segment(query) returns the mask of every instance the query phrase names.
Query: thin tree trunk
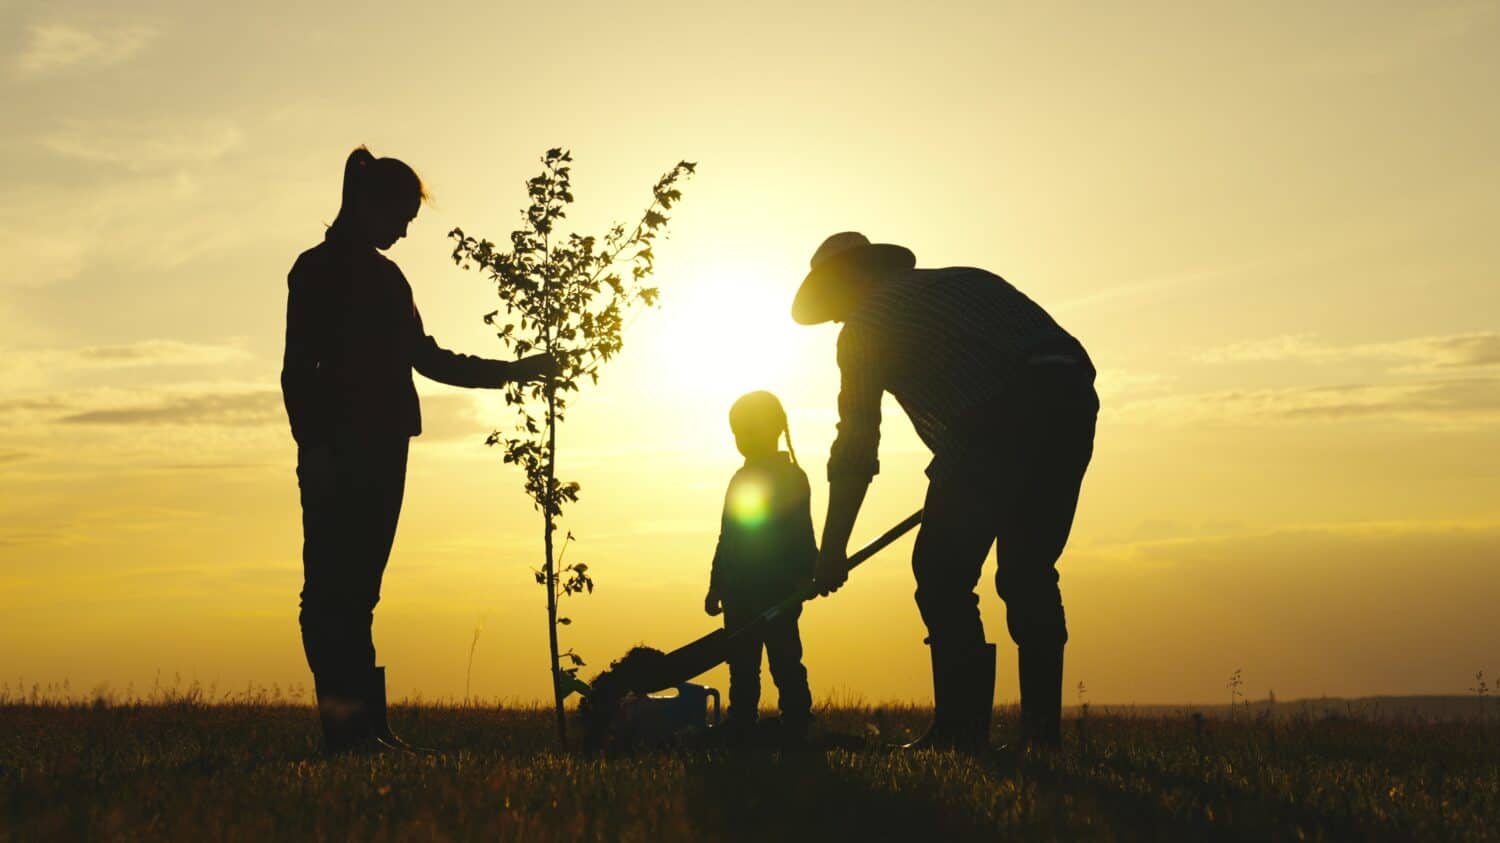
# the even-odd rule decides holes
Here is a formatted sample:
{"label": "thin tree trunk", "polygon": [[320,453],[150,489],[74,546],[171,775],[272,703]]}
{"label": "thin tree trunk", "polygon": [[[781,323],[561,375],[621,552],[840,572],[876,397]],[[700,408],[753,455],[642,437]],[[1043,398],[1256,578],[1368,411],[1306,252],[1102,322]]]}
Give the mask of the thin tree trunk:
{"label": "thin tree trunk", "polygon": [[547,584],[549,646],[551,662],[551,675],[557,726],[560,743],[565,747],[567,742],[564,700],[560,679],[557,597],[554,558],[554,536],[555,526],[553,509],[555,505],[555,459],[556,437],[555,408],[555,387],[549,384],[547,388],[547,404],[548,450],[546,481],[547,504],[544,508],[545,522],[544,545],[545,552],[544,575]]}
{"label": "thin tree trunk", "polygon": [[[555,518],[558,505],[555,487],[556,449],[556,382],[548,381],[545,392],[547,404],[546,420],[548,440],[545,479],[544,577],[546,581],[550,669],[557,727],[560,745],[565,748],[567,744],[566,723],[559,659],[557,585],[554,549]],[[546,261],[541,291],[542,309],[543,351],[549,354],[553,353],[554,319],[550,297],[554,270],[549,234],[543,231],[543,250]]]}

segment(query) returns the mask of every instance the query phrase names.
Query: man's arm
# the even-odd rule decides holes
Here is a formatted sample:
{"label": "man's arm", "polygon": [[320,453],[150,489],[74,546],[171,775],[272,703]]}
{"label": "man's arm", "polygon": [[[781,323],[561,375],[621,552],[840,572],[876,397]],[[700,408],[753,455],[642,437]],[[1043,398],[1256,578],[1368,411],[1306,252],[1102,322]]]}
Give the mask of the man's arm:
{"label": "man's arm", "polygon": [[858,331],[846,325],[838,340],[838,359],[841,375],[838,434],[831,448],[828,469],[830,487],[828,507],[814,580],[820,593],[826,595],[838,589],[847,578],[847,545],[870,482],[879,469],[878,456],[883,388],[876,347]]}
{"label": "man's arm", "polygon": [[851,477],[836,477],[830,480],[828,507],[815,575],[815,582],[820,594],[825,595],[837,590],[848,578],[847,547],[853,527],[869,486],[869,481]]}

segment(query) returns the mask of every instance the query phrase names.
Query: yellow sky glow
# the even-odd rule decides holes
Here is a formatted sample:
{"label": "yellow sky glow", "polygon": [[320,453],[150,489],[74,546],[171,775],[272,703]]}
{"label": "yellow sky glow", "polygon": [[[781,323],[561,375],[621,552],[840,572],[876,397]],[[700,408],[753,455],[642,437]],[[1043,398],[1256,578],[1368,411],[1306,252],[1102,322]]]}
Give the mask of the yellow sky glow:
{"label": "yellow sky glow", "polygon": [[[673,647],[713,628],[700,609],[726,484],[740,461],[727,425],[729,403],[753,388],[781,396],[821,522],[835,412],[834,328],[792,325],[789,299],[821,237],[846,228],[912,247],[922,266],[979,265],[1004,275],[1053,312],[1097,359],[1104,406],[1096,454],[1062,576],[1072,638],[1066,681],[1101,703],[1216,701],[1238,667],[1255,697],[1461,692],[1476,669],[1500,670],[1495,564],[1500,557],[1500,239],[1500,109],[1500,13],[1492,3],[1263,5],[940,3],[582,4],[522,10],[462,2],[225,6],[164,0],[127,4],[10,0],[0,13],[0,613],[0,683],[68,681],[74,692],[198,680],[224,690],[308,682],[296,626],[300,536],[292,448],[277,387],[287,269],[336,211],[342,157],[359,142],[415,165],[436,197],[390,254],[409,276],[429,331],[455,351],[500,353],[480,316],[494,307],[485,280],[450,263],[449,228],[501,240],[513,227],[541,151],[560,144],[575,152],[576,228],[592,232],[641,208],[654,177],[681,158],[700,162],[657,258],[663,305],[631,323],[624,352],[575,403],[562,435],[560,472],[584,487],[566,522],[600,587],[571,605],[565,640],[591,660],[585,676],[637,642]],[[547,693],[542,594],[532,583],[541,534],[516,472],[481,442],[508,415],[500,398],[421,382],[428,431],[413,448],[406,507],[377,617],[377,641],[397,695],[461,696],[476,626],[473,694],[530,701]],[[927,656],[912,595],[908,538],[857,572],[837,598],[813,603],[802,622],[812,688],[821,699],[928,699]],[[879,475],[855,534],[861,542],[921,505],[925,454],[897,407],[888,401]],[[992,639],[1004,641],[1003,610],[985,578],[981,604]],[[1000,699],[1016,697],[1010,648],[1001,646]]]}

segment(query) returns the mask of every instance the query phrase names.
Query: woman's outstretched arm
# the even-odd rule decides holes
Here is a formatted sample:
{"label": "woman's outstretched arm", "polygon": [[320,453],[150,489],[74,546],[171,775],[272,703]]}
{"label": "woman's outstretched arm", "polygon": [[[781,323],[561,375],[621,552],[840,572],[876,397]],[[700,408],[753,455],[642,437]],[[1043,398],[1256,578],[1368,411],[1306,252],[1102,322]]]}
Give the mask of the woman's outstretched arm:
{"label": "woman's outstretched arm", "polygon": [[413,304],[412,314],[413,328],[416,336],[412,363],[417,372],[435,381],[466,388],[499,388],[510,382],[536,380],[552,376],[556,373],[556,366],[550,355],[537,355],[517,361],[502,361],[457,353],[439,346],[434,338],[426,333],[419,313]]}

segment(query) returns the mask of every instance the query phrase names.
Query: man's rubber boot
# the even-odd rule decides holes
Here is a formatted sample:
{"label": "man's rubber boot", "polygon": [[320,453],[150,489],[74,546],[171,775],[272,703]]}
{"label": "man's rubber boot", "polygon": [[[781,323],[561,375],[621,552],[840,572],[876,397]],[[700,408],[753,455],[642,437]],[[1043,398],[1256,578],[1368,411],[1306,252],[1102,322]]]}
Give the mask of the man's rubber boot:
{"label": "man's rubber boot", "polygon": [[387,718],[387,701],[385,667],[374,667],[369,673],[365,686],[364,701],[369,733],[375,740],[388,747],[405,752],[424,755],[440,755],[440,750],[412,745],[393,733],[389,726]]}
{"label": "man's rubber boot", "polygon": [[750,716],[731,710],[730,714],[718,725],[714,727],[713,732],[723,745],[734,747],[743,747],[752,745],[757,739],[760,726],[760,721],[758,715]]}
{"label": "man's rubber boot", "polygon": [[994,709],[994,696],[997,654],[996,644],[986,642],[972,656],[968,669],[973,684],[969,701],[968,717],[966,721],[965,744],[962,748],[972,752],[989,750],[989,738]]}
{"label": "man's rubber boot", "polygon": [[1064,644],[1049,645],[1024,645],[1019,648],[1018,661],[1021,698],[1021,719],[1019,739],[1012,748],[1023,749],[1056,750],[1062,746],[1060,732]]}
{"label": "man's rubber boot", "polygon": [[995,644],[983,643],[966,651],[956,651],[941,645],[932,645],[934,701],[934,720],[924,736],[902,747],[908,749],[959,750],[975,754],[987,748],[990,719],[992,715],[995,666]]}
{"label": "man's rubber boot", "polygon": [[778,741],[782,748],[796,750],[805,749],[810,747],[809,735],[813,717],[809,714],[782,714],[778,719]]}
{"label": "man's rubber boot", "polygon": [[948,655],[946,649],[929,641],[934,703],[933,721],[922,736],[900,747],[907,750],[938,749],[946,748],[947,740],[952,731],[953,707],[955,695],[954,683],[956,678],[951,667],[943,658]]}
{"label": "man's rubber boot", "polygon": [[323,674],[314,676],[318,713],[323,735],[324,752],[331,755],[379,752],[382,748],[369,731],[362,689],[345,674]]}

